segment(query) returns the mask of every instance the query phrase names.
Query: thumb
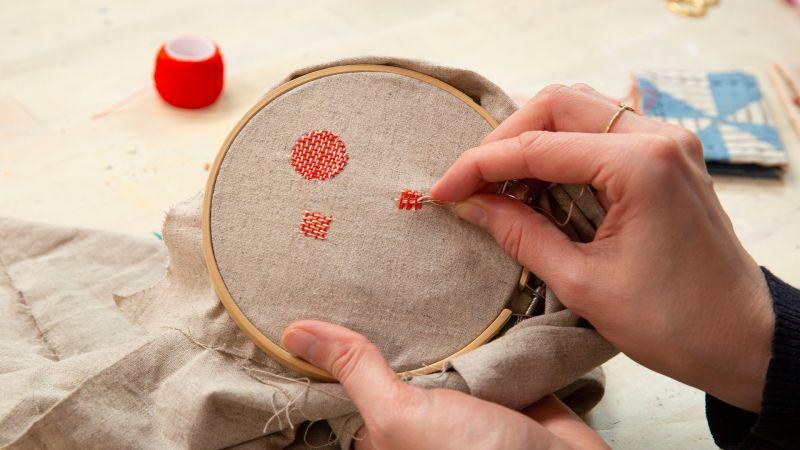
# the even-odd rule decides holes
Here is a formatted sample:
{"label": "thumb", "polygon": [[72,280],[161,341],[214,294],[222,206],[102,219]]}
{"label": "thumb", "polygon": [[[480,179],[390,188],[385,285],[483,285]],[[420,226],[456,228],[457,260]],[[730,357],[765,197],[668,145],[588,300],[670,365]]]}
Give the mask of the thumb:
{"label": "thumb", "polygon": [[581,255],[580,248],[546,218],[521,202],[503,196],[492,194],[479,194],[455,205],[454,212],[461,218],[484,229],[495,238],[505,251],[519,263],[541,277],[545,282],[558,284],[558,276],[575,271],[573,264],[578,262]]}
{"label": "thumb", "polygon": [[325,322],[310,320],[302,320],[289,325],[284,331],[282,338],[283,345],[291,353],[327,371],[339,381],[355,405],[364,416],[370,415],[371,409],[385,407],[384,402],[375,400],[392,397],[399,391],[408,387],[402,383],[375,346],[363,336],[349,329]]}

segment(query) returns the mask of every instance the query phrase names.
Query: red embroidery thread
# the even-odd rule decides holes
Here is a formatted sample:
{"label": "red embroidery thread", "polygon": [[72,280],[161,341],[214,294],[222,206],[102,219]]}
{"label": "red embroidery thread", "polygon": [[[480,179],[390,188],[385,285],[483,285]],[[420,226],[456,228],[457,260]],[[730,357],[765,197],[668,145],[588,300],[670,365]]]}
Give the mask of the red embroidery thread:
{"label": "red embroidery thread", "polygon": [[409,189],[403,189],[398,200],[397,205],[398,209],[405,210],[418,210],[422,208],[423,204],[421,200],[424,195],[424,193],[416,191]]}
{"label": "red embroidery thread", "polygon": [[303,235],[317,239],[323,240],[326,239],[327,233],[334,216],[326,216],[317,212],[305,211],[300,223],[300,230]]}
{"label": "red embroidery thread", "polygon": [[345,144],[339,137],[327,130],[318,131],[312,130],[296,140],[291,152],[291,163],[297,173],[307,179],[327,180],[339,174],[345,166],[349,158],[347,154]]}

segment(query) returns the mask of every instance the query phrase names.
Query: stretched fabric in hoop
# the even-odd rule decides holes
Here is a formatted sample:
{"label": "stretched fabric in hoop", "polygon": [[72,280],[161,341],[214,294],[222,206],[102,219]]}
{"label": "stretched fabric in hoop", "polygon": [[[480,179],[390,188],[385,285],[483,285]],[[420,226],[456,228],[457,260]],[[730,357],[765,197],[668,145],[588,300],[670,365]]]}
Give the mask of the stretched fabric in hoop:
{"label": "stretched fabric in hoop", "polygon": [[[521,269],[487,233],[462,221],[445,208],[431,208],[411,219],[406,214],[392,214],[381,196],[402,186],[429,186],[457,155],[476,144],[493,128],[493,120],[468,97],[454,89],[446,90],[424,74],[383,66],[336,67],[310,74],[298,85],[284,84],[269,93],[229,135],[210,174],[204,208],[205,243],[214,253],[206,260],[222,300],[239,326],[256,328],[251,337],[270,355],[309,376],[326,377],[285,352],[279,345],[281,330],[295,320],[311,317],[351,327],[371,339],[397,372],[427,369],[471,344],[506,318],[505,306],[517,287]],[[337,130],[338,138],[347,143],[348,166],[330,182],[310,182],[296,173],[297,167],[285,163],[288,150],[296,146],[295,137],[316,129]],[[335,217],[335,240],[329,229],[325,246],[310,245],[308,239],[291,238],[304,211],[316,211]],[[321,239],[327,234],[318,218],[307,216],[303,234]],[[414,322],[398,322],[393,314],[386,314],[387,306],[417,313]],[[480,259],[470,258],[470,252],[481,255]],[[308,141],[309,151],[319,145]]]}

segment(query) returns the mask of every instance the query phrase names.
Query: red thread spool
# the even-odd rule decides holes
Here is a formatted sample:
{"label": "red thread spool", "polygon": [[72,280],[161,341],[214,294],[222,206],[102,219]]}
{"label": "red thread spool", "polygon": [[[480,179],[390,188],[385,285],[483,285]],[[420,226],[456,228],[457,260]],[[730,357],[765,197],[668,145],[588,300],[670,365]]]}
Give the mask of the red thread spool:
{"label": "red thread spool", "polygon": [[162,46],[157,55],[154,76],[155,85],[158,92],[165,101],[175,106],[183,108],[199,108],[212,104],[219,96],[222,90],[224,67],[220,51],[216,44],[208,38],[194,36],[183,36],[168,41]]}

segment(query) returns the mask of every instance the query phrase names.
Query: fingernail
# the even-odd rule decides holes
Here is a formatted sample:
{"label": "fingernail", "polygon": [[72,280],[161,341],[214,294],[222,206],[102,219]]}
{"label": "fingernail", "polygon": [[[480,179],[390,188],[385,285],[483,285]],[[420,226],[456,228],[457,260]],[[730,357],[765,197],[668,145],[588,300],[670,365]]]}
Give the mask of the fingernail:
{"label": "fingernail", "polygon": [[431,188],[429,191],[429,194],[432,195],[438,191],[438,187],[440,183],[440,181],[437,181]]}
{"label": "fingernail", "polygon": [[310,361],[318,341],[315,335],[299,329],[293,329],[286,333],[283,338],[283,343],[286,348],[291,354]]}
{"label": "fingernail", "polygon": [[461,218],[466,221],[481,227],[485,227],[487,216],[485,210],[472,201],[467,201],[456,204],[454,207],[454,213]]}

